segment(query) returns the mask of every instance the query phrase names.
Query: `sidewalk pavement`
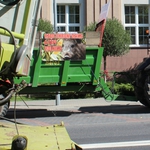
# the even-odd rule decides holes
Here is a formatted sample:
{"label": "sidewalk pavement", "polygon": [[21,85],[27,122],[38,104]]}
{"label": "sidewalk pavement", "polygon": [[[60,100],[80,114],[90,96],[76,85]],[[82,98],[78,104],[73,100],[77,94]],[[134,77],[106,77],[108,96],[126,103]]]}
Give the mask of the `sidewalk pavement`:
{"label": "sidewalk pavement", "polygon": [[[94,106],[104,106],[121,105],[142,105],[138,102],[124,101],[113,101],[109,102],[104,100],[106,99],[102,98],[89,98],[87,99],[76,99],[64,100],[60,100],[60,101],[59,105],[56,105],[56,100],[41,100],[25,101],[25,103],[22,101],[17,101],[16,104],[16,108],[19,109],[39,109],[56,110],[66,110],[68,111],[77,110],[81,107]],[[10,108],[14,108],[14,102],[11,102],[10,107]],[[27,107],[26,105],[27,103]]]}

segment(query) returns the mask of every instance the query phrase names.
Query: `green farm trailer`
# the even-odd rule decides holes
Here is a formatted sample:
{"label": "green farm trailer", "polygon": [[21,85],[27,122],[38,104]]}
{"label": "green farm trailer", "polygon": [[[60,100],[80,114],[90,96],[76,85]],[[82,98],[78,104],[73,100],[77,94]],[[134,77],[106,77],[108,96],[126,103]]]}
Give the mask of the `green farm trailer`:
{"label": "green farm trailer", "polygon": [[18,85],[24,81],[27,86],[20,91],[19,90],[19,94],[47,94],[54,93],[54,94],[66,92],[87,93],[95,93],[102,92],[104,98],[111,101],[112,100],[121,100],[125,99],[125,97],[129,100],[135,100],[134,97],[123,96],[112,94],[111,90],[109,89],[102,76],[100,71],[103,53],[103,47],[86,47],[86,58],[85,60],[77,61],[72,61],[68,60],[62,61],[57,62],[57,61],[50,62],[46,62],[42,61],[40,50],[36,47],[33,51],[33,57],[31,63],[29,75],[24,77],[15,78],[14,80],[15,84],[19,84]]}
{"label": "green farm trailer", "polygon": [[[96,35],[100,40],[90,47],[91,42],[96,40],[92,33],[91,39],[87,35],[87,32],[85,37],[82,33],[45,33],[40,40],[41,42],[38,47],[35,48],[35,43],[40,10],[42,0],[37,1],[35,0],[32,1],[28,0],[13,0],[15,1],[9,0],[11,1],[0,1],[1,11],[1,16],[0,31],[1,39],[0,46],[1,44],[0,67],[0,115],[5,116],[9,108],[11,97],[15,94],[43,94],[69,92],[82,93],[101,92],[105,99],[110,100],[136,100],[126,96],[121,96],[113,94],[104,81],[104,79],[101,75],[101,66],[104,48],[101,46],[103,34],[107,16],[105,13],[108,9],[110,3],[104,5],[104,9],[100,16],[100,22],[96,26]],[[137,85],[135,89],[141,90]],[[86,45],[87,41],[90,43]]]}
{"label": "green farm trailer", "polygon": [[[94,93],[101,92],[105,99],[110,101],[115,100],[139,101],[146,106],[150,107],[150,96],[149,92],[150,78],[149,80],[150,73],[149,69],[150,63],[150,58],[147,59],[136,68],[137,75],[136,73],[135,81],[133,81],[135,90],[135,97],[123,96],[113,94],[105,82],[101,72],[101,66],[104,48],[101,45],[106,19],[104,13],[96,27],[96,31],[100,32],[99,39],[100,37],[100,42],[98,46],[85,46],[85,39],[81,33],[57,33],[44,34],[42,40],[42,44],[35,48],[35,41],[40,10],[42,4],[42,0],[8,0],[6,1],[0,1],[0,13],[1,17],[0,28],[0,34],[1,38],[0,43],[0,115],[3,119],[9,109],[11,97],[16,94],[45,94],[69,92],[82,93]],[[63,124],[46,127],[35,127],[18,125],[21,134],[14,135],[16,134],[16,132],[13,125],[9,124],[3,124],[2,121],[0,126],[1,140],[0,149],[5,150],[11,149],[12,150],[20,150],[20,145],[22,150],[30,149],[34,150],[39,149],[45,150],[51,147],[55,150],[59,149],[78,150],[82,149],[70,139]],[[32,138],[38,130],[40,138],[41,134],[43,140],[38,143],[39,139],[36,138]],[[53,138],[52,142],[49,142],[47,137]],[[107,9],[107,3],[104,8]],[[54,138],[59,139],[57,142]],[[12,144],[6,144],[12,142]]]}

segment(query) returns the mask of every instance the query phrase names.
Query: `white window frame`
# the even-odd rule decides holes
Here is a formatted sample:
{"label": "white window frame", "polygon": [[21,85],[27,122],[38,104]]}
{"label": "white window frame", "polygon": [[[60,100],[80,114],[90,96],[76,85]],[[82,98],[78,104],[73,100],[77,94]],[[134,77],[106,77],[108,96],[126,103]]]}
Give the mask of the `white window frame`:
{"label": "white window frame", "polygon": [[[65,14],[65,18],[66,22],[64,23],[57,23],[56,27],[57,26],[58,28],[58,26],[62,27],[60,26],[65,27],[66,31],[63,32],[70,32],[69,29],[69,27],[73,26],[74,27],[79,27],[79,31],[81,31],[81,27],[80,20],[79,18],[79,23],[69,23],[69,6],[72,6],[68,4],[62,6],[65,6],[65,10],[66,10]],[[80,12],[80,5],[73,5],[75,6],[79,6],[79,14]],[[59,7],[61,4],[58,4]],[[80,13],[79,16],[80,18]],[[71,32],[73,32],[72,30]]]}
{"label": "white window frame", "polygon": [[55,24],[54,21],[56,19],[57,21],[57,18],[56,18],[54,19],[54,16],[58,16],[54,14],[54,6],[54,2],[58,5],[79,5],[80,11],[80,22],[79,20],[80,24],[80,27],[79,25],[80,31],[81,33],[84,29],[85,19],[85,0],[72,0],[74,1],[66,0],[51,0],[51,11],[52,13],[53,12],[52,14],[51,12],[51,17],[50,19],[52,24]]}
{"label": "white window frame", "polygon": [[[135,24],[132,23],[132,24],[127,23],[127,25],[124,21],[124,27],[135,27],[135,44],[132,44],[129,46],[134,47],[145,47],[148,45],[144,44],[139,44],[139,27],[149,27],[149,23],[147,24],[139,24],[138,21],[139,23],[138,12],[138,6],[140,5],[134,6],[135,8]],[[126,5],[123,7],[128,6],[130,5]],[[149,7],[149,11],[150,13],[150,9]]]}
{"label": "white window frame", "polygon": [[[136,44],[131,44],[130,47],[147,47],[147,45],[145,44],[140,45],[139,42],[139,29],[140,25],[142,27],[149,27],[149,31],[150,29],[150,6],[148,1],[146,0],[131,0],[133,1],[129,0],[131,1],[127,0],[122,0],[122,18],[124,26],[125,27],[135,27],[135,40]],[[149,7],[149,15],[148,13],[149,18],[147,19],[149,19],[149,23],[147,24],[139,24],[138,21],[138,14],[137,9],[138,11],[137,7],[142,5],[148,5]],[[135,6],[135,12],[136,16],[135,20],[135,24],[125,24],[125,6]]]}

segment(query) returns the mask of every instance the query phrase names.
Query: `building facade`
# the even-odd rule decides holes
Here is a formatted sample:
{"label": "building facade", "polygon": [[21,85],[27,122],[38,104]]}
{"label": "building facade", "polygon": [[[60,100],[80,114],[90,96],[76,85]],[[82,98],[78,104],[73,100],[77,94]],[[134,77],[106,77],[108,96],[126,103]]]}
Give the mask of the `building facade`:
{"label": "building facade", "polygon": [[[150,27],[150,0],[111,0],[111,3],[109,11],[108,18],[111,18],[115,17],[121,21],[125,29],[129,31],[131,35],[132,43],[130,46],[130,52],[123,56],[119,57],[107,57],[107,71],[123,71],[128,70],[134,68],[138,64],[143,61],[144,58],[149,56],[147,49],[147,36],[146,32]],[[101,9],[101,7],[110,0],[72,0],[74,1],[66,0],[43,0],[43,4],[41,12],[41,17],[44,19],[50,20],[55,27],[55,31],[64,32],[82,32],[86,26],[93,22],[98,22]]]}

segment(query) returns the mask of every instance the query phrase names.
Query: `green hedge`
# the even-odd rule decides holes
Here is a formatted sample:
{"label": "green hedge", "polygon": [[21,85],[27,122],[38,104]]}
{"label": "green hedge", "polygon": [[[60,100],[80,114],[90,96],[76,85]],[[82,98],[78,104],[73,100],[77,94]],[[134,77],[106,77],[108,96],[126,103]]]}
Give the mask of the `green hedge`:
{"label": "green hedge", "polygon": [[110,81],[108,82],[107,83],[108,86],[114,94],[123,95],[134,96],[134,88],[132,84],[130,83],[118,83],[112,84],[114,83]]}

